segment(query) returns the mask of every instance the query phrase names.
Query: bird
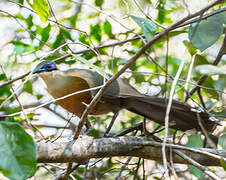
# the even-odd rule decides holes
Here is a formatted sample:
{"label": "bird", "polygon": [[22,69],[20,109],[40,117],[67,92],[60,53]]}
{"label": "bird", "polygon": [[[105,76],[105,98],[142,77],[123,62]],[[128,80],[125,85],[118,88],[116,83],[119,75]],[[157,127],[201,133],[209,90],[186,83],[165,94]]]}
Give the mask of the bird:
{"label": "bird", "polygon": [[[141,93],[125,80],[121,78],[119,78],[110,85],[90,113],[90,115],[102,115],[110,112],[114,112],[113,120],[121,109],[125,109],[151,120],[161,125],[165,125],[165,117],[167,104],[169,100],[165,98],[153,96],[149,96]],[[47,87],[47,90],[54,99],[59,98],[72,93],[100,86],[104,84],[104,78],[98,72],[88,69],[84,69],[74,68],[63,71],[58,68],[54,62],[48,61],[45,60],[38,64],[33,71],[33,74],[38,74],[44,81]],[[194,129],[200,132],[202,129],[199,122],[200,119],[202,125],[206,132],[213,132],[217,125],[216,121],[212,119],[211,115],[207,112],[195,110],[190,105],[174,100],[173,99],[169,116],[169,128],[184,131]],[[84,92],[63,99],[57,100],[57,103],[65,109],[70,112],[81,118],[87,104],[89,104],[99,90],[92,90]]]}

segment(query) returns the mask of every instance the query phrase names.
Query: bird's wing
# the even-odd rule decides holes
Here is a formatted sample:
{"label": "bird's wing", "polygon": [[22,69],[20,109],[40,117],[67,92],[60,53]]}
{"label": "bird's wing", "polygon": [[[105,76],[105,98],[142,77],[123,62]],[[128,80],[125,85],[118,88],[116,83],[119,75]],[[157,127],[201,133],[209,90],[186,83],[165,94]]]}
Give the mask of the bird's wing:
{"label": "bird's wing", "polygon": [[[119,78],[111,84],[106,91],[104,95],[105,97],[118,98],[122,96],[142,96],[139,92],[126,81],[120,78]],[[79,77],[83,79],[88,83],[90,88],[92,88],[103,85],[104,79],[101,75],[94,71],[87,69],[79,69],[75,68],[77,69],[71,69],[64,72],[68,75]],[[95,95],[97,91],[98,90],[94,91],[93,90],[93,95]]]}

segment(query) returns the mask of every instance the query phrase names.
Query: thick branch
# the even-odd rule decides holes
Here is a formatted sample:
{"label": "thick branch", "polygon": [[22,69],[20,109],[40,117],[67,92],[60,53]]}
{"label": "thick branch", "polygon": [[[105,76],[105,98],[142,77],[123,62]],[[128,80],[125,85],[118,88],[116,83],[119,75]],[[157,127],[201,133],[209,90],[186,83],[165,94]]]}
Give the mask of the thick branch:
{"label": "thick branch", "polygon": [[[162,151],[161,153],[162,144],[157,142],[148,140],[142,137],[125,137],[105,138],[95,139],[86,136],[86,137],[79,138],[75,141],[68,143],[37,143],[38,155],[38,163],[59,163],[74,162],[81,163],[85,162],[91,158],[98,158],[118,156],[131,156],[154,160],[162,162]],[[226,151],[217,151],[212,149],[204,148],[201,149],[189,148],[182,146],[177,145],[167,144],[167,159],[169,156],[169,147],[179,150],[199,163],[203,165],[210,166],[220,166],[219,157],[226,158]],[[177,163],[190,164],[182,158],[174,153],[173,156],[173,162]]]}

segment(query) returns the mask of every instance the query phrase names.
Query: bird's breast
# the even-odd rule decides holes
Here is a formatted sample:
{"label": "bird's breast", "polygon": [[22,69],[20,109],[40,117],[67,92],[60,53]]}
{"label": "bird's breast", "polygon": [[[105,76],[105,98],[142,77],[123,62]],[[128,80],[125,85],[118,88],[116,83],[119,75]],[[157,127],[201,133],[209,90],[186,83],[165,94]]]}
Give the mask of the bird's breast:
{"label": "bird's breast", "polygon": [[40,75],[45,82],[46,83],[48,92],[56,99],[74,93],[78,93],[74,95],[60,100],[57,100],[57,103],[70,112],[80,117],[81,117],[82,114],[87,105],[84,104],[89,104],[91,100],[91,96],[90,91],[85,92],[81,93],[80,91],[84,90],[89,89],[88,83],[79,77],[71,76],[67,76],[60,72],[58,73],[54,72],[49,72],[43,73]]}

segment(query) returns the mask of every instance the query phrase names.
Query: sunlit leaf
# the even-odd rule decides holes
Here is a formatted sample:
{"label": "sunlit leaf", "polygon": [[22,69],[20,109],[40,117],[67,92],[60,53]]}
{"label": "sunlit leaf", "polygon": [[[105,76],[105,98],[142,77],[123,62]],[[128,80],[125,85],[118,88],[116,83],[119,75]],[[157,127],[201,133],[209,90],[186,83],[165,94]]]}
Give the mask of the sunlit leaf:
{"label": "sunlit leaf", "polygon": [[29,4],[36,12],[40,17],[41,21],[43,21],[45,23],[47,21],[49,14],[48,4],[47,0],[33,0],[33,2],[31,5],[31,0],[27,0],[27,1]]}
{"label": "sunlit leaf", "polygon": [[101,29],[99,24],[93,25],[95,26],[91,25],[90,28],[90,36],[94,38],[96,40],[100,42],[101,40],[101,36],[102,38],[101,33]]}
{"label": "sunlit leaf", "polygon": [[104,31],[110,38],[113,34],[112,33],[112,27],[110,23],[106,20],[104,23],[103,28],[104,26]]}
{"label": "sunlit leaf", "polygon": [[220,159],[220,163],[221,165],[224,169],[226,172],[226,162],[222,159]]}
{"label": "sunlit leaf", "polygon": [[51,29],[51,25],[49,24],[42,30],[41,35],[41,39],[44,43],[45,42],[49,39],[49,34]]}
{"label": "sunlit leaf", "polygon": [[104,1],[105,0],[95,0],[95,5],[101,7]]}
{"label": "sunlit leaf", "polygon": [[56,38],[55,42],[53,43],[53,47],[54,49],[58,47],[62,44],[63,40],[63,35],[61,31],[60,31]]}

